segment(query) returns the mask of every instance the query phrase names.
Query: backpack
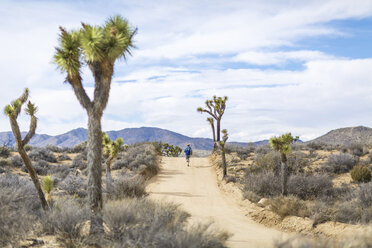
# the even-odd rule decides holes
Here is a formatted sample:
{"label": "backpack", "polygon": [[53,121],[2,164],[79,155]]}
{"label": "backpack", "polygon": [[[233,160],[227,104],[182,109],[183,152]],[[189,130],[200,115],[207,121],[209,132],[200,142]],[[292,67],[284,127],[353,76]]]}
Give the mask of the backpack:
{"label": "backpack", "polygon": [[188,155],[192,155],[192,151],[191,147],[187,147],[185,150],[185,154]]}

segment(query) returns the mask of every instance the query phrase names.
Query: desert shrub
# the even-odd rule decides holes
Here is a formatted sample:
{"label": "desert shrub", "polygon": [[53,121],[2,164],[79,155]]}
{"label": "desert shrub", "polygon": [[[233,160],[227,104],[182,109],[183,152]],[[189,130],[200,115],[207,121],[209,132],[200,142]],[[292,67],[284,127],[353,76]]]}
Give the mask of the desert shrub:
{"label": "desert shrub", "polygon": [[339,222],[348,223],[357,223],[361,221],[362,211],[357,201],[353,200],[351,201],[340,202],[337,206],[334,217],[334,220]]}
{"label": "desert shrub", "polygon": [[313,199],[320,196],[324,195],[328,195],[332,192],[333,188],[332,180],[326,175],[315,174],[317,175],[311,175],[307,176],[303,175],[293,175],[289,177],[288,184],[288,193],[296,196],[303,200]]}
{"label": "desert shrub", "polygon": [[237,180],[238,179],[234,176],[230,176],[232,175],[228,176],[225,178],[226,183],[231,183],[229,182],[235,183]]}
{"label": "desert shrub", "polygon": [[254,203],[256,203],[260,201],[262,197],[261,197],[255,193],[251,191],[244,191],[243,193],[243,197]]}
{"label": "desert shrub", "polygon": [[352,170],[351,169],[350,174],[352,178],[355,182],[367,182],[371,181],[371,172],[366,166],[362,166],[359,165],[355,166],[354,166]]}
{"label": "desert shrub", "polygon": [[70,160],[72,159],[65,153],[62,154],[57,157],[58,162],[59,161],[63,161]]}
{"label": "desert shrub", "polygon": [[322,170],[327,172],[339,174],[340,173],[345,173],[350,171],[357,162],[356,158],[349,154],[348,154],[338,153],[340,154],[335,154],[331,155],[321,167]]}
{"label": "desert shrub", "polygon": [[0,246],[4,247],[9,244],[13,247],[18,247],[17,242],[25,236],[33,227],[34,222],[41,210],[40,202],[35,189],[31,181],[22,178],[14,174],[9,173],[0,175]]}
{"label": "desert shrub", "polygon": [[0,146],[0,157],[3,158],[8,158],[10,156],[10,152],[9,148],[8,148],[4,146]]}
{"label": "desert shrub", "polygon": [[62,153],[63,151],[64,150],[60,147],[53,145],[50,144],[45,147],[45,148],[53,152],[58,153]]}
{"label": "desert shrub", "polygon": [[331,205],[321,201],[316,201],[314,205],[311,210],[311,217],[310,217],[313,221],[313,226],[315,226],[317,225],[331,220],[334,219],[334,216],[336,209]]}
{"label": "desert shrub", "polygon": [[153,172],[157,173],[159,169],[158,164],[158,159],[156,154],[155,149],[151,144],[134,144],[136,145],[129,146],[125,154],[122,159],[115,162],[112,167],[113,170],[118,169],[125,167],[132,170],[137,170],[141,168],[141,172],[145,168],[149,168]]}
{"label": "desert shrub", "polygon": [[[50,167],[49,163],[43,160],[39,160],[35,162],[32,165],[35,171],[38,175],[47,175],[48,171],[48,170]],[[28,170],[24,164],[21,168],[22,171],[28,173]]]}
{"label": "desert shrub", "polygon": [[27,151],[27,152],[32,150],[33,148],[33,146],[29,144],[26,144],[24,147],[25,151]]}
{"label": "desert shrub", "polygon": [[354,143],[354,144],[349,145],[348,149],[352,155],[357,156],[359,157],[364,155],[364,150],[363,145],[358,143]]}
{"label": "desert shrub", "polygon": [[372,206],[372,183],[364,183],[366,184],[361,184],[360,187],[354,190],[354,195],[358,200],[360,204],[363,208],[367,208]]}
{"label": "desert shrub", "polygon": [[284,196],[279,196],[269,200],[268,204],[269,204],[272,211],[276,213],[282,218],[283,218],[287,216],[293,216],[306,217],[310,216],[310,211],[307,206],[305,201],[299,199],[293,196],[289,196],[283,197]]}
{"label": "desert shrub", "polygon": [[87,142],[85,141],[81,143],[76,145],[71,149],[70,150],[69,152],[74,153],[80,153],[86,151]]}
{"label": "desert shrub", "polygon": [[45,193],[50,193],[53,189],[54,188],[54,184],[53,180],[51,176],[47,176],[43,178],[42,183],[42,187],[43,191],[47,192]]}
{"label": "desert shrub", "polygon": [[255,146],[251,146],[247,145],[248,146],[244,147],[237,145],[226,144],[225,147],[225,152],[227,153],[231,153],[235,152],[239,158],[243,160],[247,159],[250,155],[250,153],[254,152],[255,150]]}
{"label": "desert shrub", "polygon": [[78,175],[76,176],[72,175],[68,175],[59,185],[59,187],[60,189],[65,191],[69,194],[71,195],[75,195],[79,197],[83,198],[87,196],[87,183],[82,177]]}
{"label": "desert shrub", "polygon": [[71,165],[72,168],[77,168],[81,170],[83,170],[87,168],[87,157],[86,152],[82,152],[84,153],[81,153],[74,158]]}
{"label": "desert shrub", "polygon": [[23,166],[24,164],[22,158],[18,155],[16,155],[12,157],[11,158],[10,160],[13,165],[14,166],[19,168]]}
{"label": "desert shrub", "polygon": [[280,178],[277,176],[272,172],[262,172],[258,173],[247,173],[244,179],[244,191],[249,191],[254,193],[261,197],[270,197],[279,195],[281,193],[281,189]]}
{"label": "desert shrub", "polygon": [[271,151],[265,154],[257,154],[255,160],[255,166],[252,166],[251,169],[252,172],[271,171],[275,173],[275,174],[279,174],[279,170],[281,163],[281,161],[280,152]]}
{"label": "desert shrub", "polygon": [[368,232],[360,233],[350,233],[342,237],[339,237],[335,239],[323,238],[306,238],[299,236],[290,238],[286,240],[278,241],[275,242],[273,247],[276,248],[368,248],[372,247],[371,230],[366,231]]}
{"label": "desert shrub", "polygon": [[255,153],[256,155],[261,154],[261,155],[271,152],[272,150],[269,144],[264,144],[266,145],[261,145],[257,146],[256,150],[255,148]]}
{"label": "desert shrub", "polygon": [[54,154],[49,150],[45,148],[36,148],[38,149],[34,149],[28,153],[28,157],[29,156],[31,160],[36,161],[43,160],[49,162],[53,162],[51,163],[57,162],[57,160]]}
{"label": "desert shrub", "polygon": [[0,168],[8,167],[12,165],[11,161],[7,160],[9,159],[0,158]]}
{"label": "desert shrub", "polygon": [[312,149],[315,150],[323,150],[326,145],[322,143],[316,142],[309,142],[311,143],[307,143],[307,147]]}
{"label": "desert shrub", "polygon": [[48,170],[47,174],[50,174],[57,178],[62,179],[62,180],[66,178],[70,171],[70,167],[67,165],[56,165],[54,166],[50,166],[50,168]]}
{"label": "desert shrub", "polygon": [[104,221],[107,225],[110,232],[107,233],[107,239],[109,243],[104,245],[107,247],[126,247],[130,248],[141,247],[152,247],[156,248],[169,247],[181,248],[184,247],[192,247],[219,248],[226,247],[224,243],[229,236],[227,233],[213,229],[210,224],[194,226],[190,228],[186,228],[188,219],[190,215],[182,210],[176,205],[168,203],[156,203],[142,198],[141,200],[135,199],[127,199],[119,201],[109,201],[104,206]]}
{"label": "desert shrub", "polygon": [[287,155],[287,159],[288,173],[293,174],[303,173],[304,172],[304,168],[308,166],[310,163],[309,159],[308,159],[306,154],[300,151],[295,151]]}
{"label": "desert shrub", "polygon": [[43,214],[41,221],[42,223],[40,232],[43,234],[54,235],[60,236],[60,239],[74,240],[80,237],[81,230],[84,224],[89,218],[89,212],[87,206],[79,202],[75,198],[66,196],[59,199],[57,199],[51,209]]}
{"label": "desert shrub", "polygon": [[142,197],[146,195],[144,179],[142,176],[138,176],[120,175],[113,181],[112,186],[110,192],[108,192],[108,198],[117,200],[129,197]]}

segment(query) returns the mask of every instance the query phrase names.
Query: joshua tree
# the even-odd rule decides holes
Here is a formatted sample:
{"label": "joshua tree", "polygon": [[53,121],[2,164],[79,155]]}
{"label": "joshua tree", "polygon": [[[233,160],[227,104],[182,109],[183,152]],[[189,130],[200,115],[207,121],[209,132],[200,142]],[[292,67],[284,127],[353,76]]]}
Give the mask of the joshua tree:
{"label": "joshua tree", "polygon": [[222,141],[220,141],[218,142],[218,146],[221,150],[222,156],[222,160],[223,174],[223,178],[226,178],[227,174],[227,168],[225,152],[225,145],[228,138],[228,134],[226,129],[223,129],[222,132],[223,134]]}
{"label": "joshua tree", "polygon": [[287,195],[287,179],[288,175],[287,162],[287,156],[285,156],[291,152],[291,147],[290,145],[298,140],[299,138],[298,136],[294,137],[289,132],[278,137],[274,137],[269,140],[270,144],[273,149],[280,152],[281,156],[281,171],[282,191],[282,195]]}
{"label": "joshua tree", "polygon": [[163,154],[168,157],[178,157],[182,151],[182,149],[178,146],[169,145],[168,143],[163,143],[162,146],[162,154]]}
{"label": "joshua tree", "polygon": [[[209,123],[210,123],[212,127],[213,137],[216,137],[214,141],[214,146],[216,149],[216,142],[220,142],[220,136],[221,120],[225,110],[226,106],[227,96],[222,97],[224,98],[213,96],[213,100],[207,100],[206,103],[206,108],[200,108],[202,107],[197,108],[197,111],[201,113],[205,112],[212,116],[213,117],[207,119]],[[213,119],[216,120],[216,133],[215,135],[214,126]]]}
{"label": "joshua tree", "polygon": [[123,148],[123,144],[124,142],[122,138],[118,138],[114,141],[111,140],[105,132],[103,132],[102,135],[103,155],[105,159],[106,167],[106,174],[107,184],[111,184],[112,179],[111,174],[111,163],[112,161],[122,149]]}
{"label": "joshua tree", "polygon": [[13,101],[5,107],[4,112],[9,118],[12,131],[16,141],[17,149],[23,161],[34,184],[39,196],[42,206],[44,210],[48,210],[48,205],[46,200],[40,183],[36,173],[28,156],[24,148],[27,143],[28,143],[35,133],[37,125],[37,119],[35,115],[37,111],[37,107],[29,101],[28,102],[25,111],[31,118],[30,123],[29,131],[23,139],[22,138],[19,126],[17,122],[18,115],[20,114],[22,106],[27,100],[29,95],[29,90],[26,88],[23,94],[17,99]]}
{"label": "joshua tree", "polygon": [[[127,21],[120,16],[114,16],[106,21],[105,25],[99,26],[93,26],[82,23],[82,28],[77,31],[72,31],[68,32],[64,28],[60,27],[60,43],[56,50],[54,57],[54,61],[62,72],[66,73],[66,80],[72,87],[79,102],[87,112],[88,118],[88,140],[87,144],[88,176],[88,193],[91,212],[91,217],[90,234],[100,233],[103,232],[103,228],[102,209],[103,205],[102,198],[102,170],[101,166],[102,152],[102,141],[101,120],[103,112],[108,102],[111,82],[114,71],[114,65],[117,59],[121,58],[126,59],[133,46],[133,38],[138,30],[131,28]],[[87,65],[92,72],[95,82],[95,86],[92,101],[88,96],[83,86],[81,72],[83,65]]]}

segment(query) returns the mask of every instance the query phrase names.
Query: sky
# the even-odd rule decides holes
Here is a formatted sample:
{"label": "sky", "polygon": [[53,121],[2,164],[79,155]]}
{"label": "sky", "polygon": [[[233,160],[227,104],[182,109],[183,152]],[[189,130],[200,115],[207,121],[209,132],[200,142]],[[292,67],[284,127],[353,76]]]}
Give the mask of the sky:
{"label": "sky", "polygon": [[[67,1],[0,0],[0,108],[4,106],[21,94],[27,86],[30,90],[31,99],[39,108],[37,133],[57,135],[79,127],[87,127],[87,114],[78,102],[69,84],[64,83],[65,75],[61,73],[53,62],[53,55],[58,44],[58,27],[62,26],[69,30],[80,28],[82,22],[100,26],[111,16],[119,14],[126,18],[138,31],[132,56],[116,63],[108,105],[104,112],[102,123],[103,129],[107,131],[142,126],[163,128],[193,137],[212,137],[210,126],[206,120],[209,115],[197,113],[196,108],[204,106],[206,100],[215,96],[228,96],[227,106],[221,125],[228,130],[230,141],[252,142],[289,132],[303,140],[310,140],[337,128],[363,125],[372,127],[372,0],[306,0],[301,1],[221,0],[165,0],[153,1],[149,0]],[[94,84],[89,68],[83,68],[84,88],[92,96]],[[0,114],[0,131],[10,131],[10,126],[7,116]],[[27,130],[29,121],[23,111],[19,119],[22,130]]]}

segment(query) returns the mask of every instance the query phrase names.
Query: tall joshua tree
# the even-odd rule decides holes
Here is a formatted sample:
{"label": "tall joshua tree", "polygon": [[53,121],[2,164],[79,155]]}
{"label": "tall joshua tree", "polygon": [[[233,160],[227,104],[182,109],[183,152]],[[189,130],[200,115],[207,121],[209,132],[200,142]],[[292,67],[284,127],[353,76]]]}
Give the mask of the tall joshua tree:
{"label": "tall joshua tree", "polygon": [[31,139],[35,133],[37,125],[37,119],[35,115],[37,111],[37,107],[29,101],[28,102],[25,111],[30,117],[30,125],[29,130],[25,137],[22,140],[20,129],[18,124],[17,119],[21,111],[22,105],[27,101],[29,94],[29,90],[26,88],[23,94],[17,99],[13,101],[5,107],[4,112],[9,118],[12,131],[16,141],[17,149],[26,167],[31,178],[38,193],[42,206],[44,210],[48,210],[48,205],[43,192],[40,182],[29,158],[24,148],[24,147]]}
{"label": "tall joshua tree", "polygon": [[[224,98],[213,96],[213,100],[207,100],[205,104],[206,104],[206,108],[200,108],[202,107],[197,108],[197,111],[201,113],[206,112],[213,118],[211,122],[210,118],[207,119],[210,124],[211,124],[212,128],[213,136],[217,138],[214,141],[214,146],[216,149],[216,142],[220,142],[220,138],[221,120],[223,115],[226,107],[227,96],[222,97]],[[214,131],[214,126],[213,119],[216,120],[216,135]]]}
{"label": "tall joshua tree", "polygon": [[[102,141],[101,120],[103,112],[108,102],[111,82],[114,71],[114,65],[117,59],[121,58],[126,59],[133,46],[133,38],[137,31],[130,26],[127,21],[120,16],[115,16],[108,19],[104,25],[100,26],[93,26],[83,23],[81,29],[74,31],[67,31],[60,26],[60,41],[54,56],[54,60],[58,67],[62,72],[66,73],[66,82],[71,85],[79,102],[86,111],[88,116],[88,140],[87,144],[88,156],[88,193],[91,212],[91,217],[90,234],[103,233],[102,207],[102,181],[101,177],[102,173],[101,165],[102,151]],[[93,99],[90,99],[83,86],[81,74],[81,69],[83,65],[87,65],[93,74],[95,85]]]}
{"label": "tall joshua tree", "polygon": [[278,137],[274,137],[269,140],[270,144],[271,147],[275,150],[280,152],[281,156],[281,173],[282,191],[282,195],[287,195],[287,181],[288,177],[287,160],[287,156],[291,151],[291,147],[290,145],[298,140],[299,138],[298,136],[294,137],[289,132]]}

